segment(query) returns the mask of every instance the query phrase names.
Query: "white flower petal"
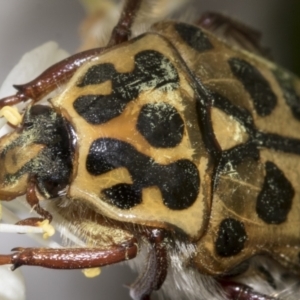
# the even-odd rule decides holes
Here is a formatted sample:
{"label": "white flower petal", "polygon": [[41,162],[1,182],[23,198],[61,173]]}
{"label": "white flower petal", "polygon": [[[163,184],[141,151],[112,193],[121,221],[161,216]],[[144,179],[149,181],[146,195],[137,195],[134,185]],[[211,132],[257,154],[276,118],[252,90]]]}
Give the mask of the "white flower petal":
{"label": "white flower petal", "polygon": [[14,84],[23,84],[28,82],[32,80],[40,74],[46,69],[57,62],[69,56],[69,54],[63,49],[59,48],[58,44],[52,41],[50,41],[42,45],[23,55],[23,56],[19,62],[12,70],[4,81],[0,89],[0,98],[8,96],[13,94],[17,91],[13,87]]}
{"label": "white flower petal", "polygon": [[[3,83],[0,89],[0,98],[15,94],[16,90],[13,88],[13,84],[21,84],[26,83],[33,79],[43,72],[46,69],[57,62],[69,56],[67,52],[59,48],[56,42],[48,42],[40,46],[25,54],[9,74]],[[0,300],[25,300],[25,289],[24,280],[20,271],[18,270],[12,272],[9,265],[0,266]],[[1,136],[12,130],[7,124],[5,118],[0,118],[0,136]],[[18,105],[21,110],[24,105],[22,104]],[[6,215],[4,217],[5,220]]]}
{"label": "white flower petal", "polygon": [[[0,89],[0,98],[12,95],[16,93],[16,89],[12,86],[15,84],[23,84],[28,82],[34,79],[49,67],[58,62],[69,56],[69,54],[63,49],[59,48],[58,44],[52,41],[50,41],[24,54],[23,56],[16,66],[13,68],[4,81]],[[12,129],[6,125],[6,118],[0,118],[0,136],[4,135]],[[24,103],[20,103],[18,107],[21,111],[24,107]]]}
{"label": "white flower petal", "polygon": [[10,268],[10,265],[3,265],[5,266],[0,266],[0,299],[3,300],[25,300],[25,286],[23,277],[20,271],[18,270],[12,272]]}

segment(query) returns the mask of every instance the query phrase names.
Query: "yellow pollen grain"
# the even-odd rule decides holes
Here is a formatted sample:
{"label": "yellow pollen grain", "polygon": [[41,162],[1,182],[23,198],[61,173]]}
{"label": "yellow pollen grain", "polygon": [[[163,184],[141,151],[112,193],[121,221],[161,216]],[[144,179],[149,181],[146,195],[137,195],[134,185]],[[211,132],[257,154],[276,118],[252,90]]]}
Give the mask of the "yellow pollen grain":
{"label": "yellow pollen grain", "polygon": [[49,220],[45,220],[41,222],[37,222],[38,227],[41,227],[42,228],[44,232],[43,237],[45,239],[47,239],[55,234],[55,229],[49,222]]}
{"label": "yellow pollen grain", "polygon": [[93,278],[100,275],[101,273],[101,269],[100,267],[96,267],[96,268],[83,269],[82,271],[85,276],[85,277],[89,278]]}
{"label": "yellow pollen grain", "polygon": [[0,111],[0,117],[2,117],[6,118],[9,123],[15,126],[19,125],[20,124],[22,120],[22,116],[21,115],[18,111],[17,108],[9,106],[4,106]]}

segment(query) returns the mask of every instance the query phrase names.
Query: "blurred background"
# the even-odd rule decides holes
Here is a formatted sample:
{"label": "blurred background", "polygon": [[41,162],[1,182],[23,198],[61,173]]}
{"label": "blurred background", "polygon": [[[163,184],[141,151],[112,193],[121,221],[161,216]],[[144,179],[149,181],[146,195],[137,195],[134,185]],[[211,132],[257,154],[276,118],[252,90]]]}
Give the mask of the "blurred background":
{"label": "blurred background", "polygon": [[[73,54],[80,45],[78,30],[79,25],[85,17],[85,12],[79,0],[10,0],[1,2],[0,19],[0,83],[4,80],[8,73],[24,53],[50,40],[54,40],[64,49]],[[263,44],[271,49],[275,61],[294,72],[300,74],[299,52],[300,14],[300,1],[270,0],[199,0],[194,2],[195,9],[201,13],[207,11],[217,11],[225,13],[257,29],[263,33]],[[56,271],[37,268],[22,267],[27,287],[27,300],[33,300],[41,299],[48,300],[60,299],[65,300],[91,300],[108,299],[123,300],[130,299],[124,284],[129,284],[134,280],[135,276],[127,267],[117,266],[102,268],[102,273],[99,277],[92,279],[86,279],[80,271]],[[8,253],[11,248],[18,246],[38,246],[24,235],[16,235],[0,234],[0,253]]]}

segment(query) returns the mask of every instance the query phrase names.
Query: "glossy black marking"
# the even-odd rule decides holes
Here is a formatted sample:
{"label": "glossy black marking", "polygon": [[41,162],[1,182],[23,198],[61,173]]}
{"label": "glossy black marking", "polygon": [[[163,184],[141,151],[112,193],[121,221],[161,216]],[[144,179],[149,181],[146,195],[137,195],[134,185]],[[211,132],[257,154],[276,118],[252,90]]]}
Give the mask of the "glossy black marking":
{"label": "glossy black marking", "polygon": [[277,134],[273,134],[260,132],[258,130],[255,135],[255,141],[257,145],[261,144],[260,145],[267,148],[288,153],[291,153],[300,155],[300,140],[298,139],[290,138],[282,136]]}
{"label": "glossy black marking", "polygon": [[112,93],[109,95],[86,95],[78,97],[74,102],[73,105],[77,113],[85,119],[88,123],[95,124],[102,124],[121,114],[129,102],[137,98],[141,92],[153,89],[159,89],[165,91],[177,89],[179,86],[179,77],[177,71],[169,59],[157,51],[149,50],[138,52],[134,58],[134,67],[132,71],[127,73],[118,73],[112,64],[107,63],[96,65],[90,68],[78,84],[78,87],[84,87],[88,85],[96,85],[111,79],[112,87]]}
{"label": "glossy black marking", "polygon": [[[250,113],[246,110],[241,108],[234,105],[225,97],[215,92],[211,92],[214,99],[214,106],[218,108],[234,118],[243,125],[246,131],[249,136],[249,140],[243,144],[238,145],[230,149],[223,151],[217,168],[216,170],[216,174],[221,173],[226,170],[227,166],[229,165],[234,168],[248,157],[254,160],[259,160],[259,150],[256,144],[251,137],[255,136],[255,130],[252,117]],[[217,185],[219,176],[216,176],[214,184]]]}
{"label": "glossy black marking", "polygon": [[[214,106],[220,109],[235,119],[242,124],[246,131],[249,136],[248,144],[252,144],[256,147],[264,147],[284,152],[298,154],[300,155],[300,140],[286,137],[276,134],[261,132],[257,130],[254,124],[253,118],[247,110],[240,107],[234,105],[225,97],[217,93],[212,93],[214,100]],[[256,154],[252,153],[255,154],[251,157],[255,158]]]}
{"label": "glossy black marking", "polygon": [[263,266],[258,266],[258,271],[264,276],[266,280],[272,288],[276,290],[277,288],[276,282],[274,278],[270,272]]}
{"label": "glossy black marking", "polygon": [[230,100],[224,96],[216,92],[212,92],[212,94],[214,101],[214,107],[216,107],[223,111],[228,115],[231,116],[244,126],[247,132],[251,136],[255,134],[255,126],[253,120],[253,118],[249,111],[241,107],[236,106],[230,102]]}
{"label": "glossy black marking", "polygon": [[21,134],[1,152],[1,160],[5,160],[6,154],[10,151],[14,151],[14,147],[22,147],[22,150],[18,150],[18,155],[26,154],[28,150],[27,145],[36,144],[40,144],[45,146],[36,156],[27,162],[15,173],[6,175],[5,182],[8,184],[13,184],[25,174],[28,174],[36,180],[38,189],[44,197],[49,198],[57,197],[58,195],[69,183],[72,171],[72,163],[74,150],[72,137],[70,124],[52,109],[48,106],[39,105],[35,105],[26,110],[19,132]]}
{"label": "glossy black marking", "polygon": [[214,106],[218,108],[238,121],[245,129],[249,137],[248,141],[242,145],[238,145],[234,148],[223,151],[218,168],[220,172],[224,169],[229,161],[233,167],[242,162],[246,158],[251,158],[255,160],[259,160],[259,149],[263,147],[283,152],[296,154],[300,155],[300,140],[281,136],[276,134],[261,132],[257,130],[254,124],[253,118],[249,112],[245,109],[234,105],[225,97],[215,92],[211,92],[214,100]]}
{"label": "glossy black marking", "polygon": [[106,197],[112,205],[114,205],[119,208],[124,209],[129,209],[141,203],[142,199],[142,197],[141,190],[137,189],[135,189],[133,185],[129,184],[117,184],[110,188],[104,189],[102,192]]}
{"label": "glossy black marking", "polygon": [[214,101],[213,95],[203,84],[200,79],[191,74],[195,80],[196,90],[195,94],[197,118],[200,132],[201,132],[203,141],[208,152],[212,157],[215,161],[215,165],[217,162],[220,159],[222,152],[221,148],[215,136],[212,123],[210,111]]}
{"label": "glossy black marking", "polygon": [[268,161],[265,165],[266,174],[262,189],[257,199],[256,207],[256,211],[259,217],[267,223],[270,224],[280,224],[286,221],[287,217],[292,205],[292,202],[295,192],[291,184],[280,169],[272,162]]}
{"label": "glossy black marking", "polygon": [[208,50],[212,50],[213,46],[208,38],[204,32],[199,28],[198,27],[183,23],[176,23],[174,26],[175,29],[180,36],[182,40],[186,42],[189,46],[199,52],[203,52]]}
{"label": "glossy black marking", "polygon": [[[144,155],[136,150],[133,146],[125,142],[114,139],[106,138],[101,138],[93,142],[90,148],[86,163],[86,167],[89,173],[96,176],[121,167],[126,167],[132,178],[133,183],[130,188],[129,185],[123,186],[116,185],[109,189],[100,192],[107,196],[109,202],[120,208],[127,209],[141,202],[142,189],[148,187],[157,186],[161,192],[164,204],[169,208],[175,210],[180,210],[185,209],[191,206],[198,196],[200,185],[200,180],[198,171],[196,167],[191,161],[184,159],[176,161],[167,165],[162,165],[157,163],[149,157]],[[125,190],[125,195],[119,198],[117,194]],[[134,200],[125,201],[133,195]]]}
{"label": "glossy black marking", "polygon": [[258,115],[263,117],[269,115],[273,110],[276,106],[277,102],[277,98],[272,89],[269,83],[263,76],[258,69],[246,61],[239,58],[231,58],[228,62],[230,66],[231,70],[236,78],[241,82],[250,95],[254,105],[254,107]]}
{"label": "glossy black marking", "polygon": [[80,80],[80,82],[76,85],[79,87],[84,87],[90,85],[95,85],[103,83],[109,80],[114,80],[115,76],[118,75],[118,74],[115,69],[113,64],[109,63],[101,63],[103,64],[95,65],[89,68],[85,74]]}
{"label": "glossy black marking", "polygon": [[253,143],[249,142],[244,144],[238,145],[232,149],[226,150],[222,153],[222,157],[219,164],[218,169],[222,170],[221,169],[226,166],[227,163],[230,162],[232,167],[234,167],[241,163],[247,158],[252,158],[252,159],[257,161],[259,158],[259,151],[257,147],[258,146]]}
{"label": "glossy black marking", "polygon": [[243,223],[239,221],[232,218],[227,218],[222,221],[220,225],[216,242],[215,247],[216,245],[216,251],[219,256],[225,257],[229,257],[235,255],[239,253],[243,250],[245,241],[247,240],[247,236],[244,225]]}
{"label": "glossy black marking", "polygon": [[184,122],[179,114],[175,108],[169,104],[162,102],[157,103],[152,103],[144,105],[141,109],[136,126],[138,130],[153,147],[160,148],[176,147],[181,141],[183,137],[184,129]]}
{"label": "glossy black marking", "polygon": [[277,70],[273,72],[278,82],[282,89],[285,101],[290,108],[293,115],[296,119],[300,121],[300,97],[298,93],[296,91],[293,82],[294,78],[293,80],[292,76],[283,71],[279,69],[277,69]]}

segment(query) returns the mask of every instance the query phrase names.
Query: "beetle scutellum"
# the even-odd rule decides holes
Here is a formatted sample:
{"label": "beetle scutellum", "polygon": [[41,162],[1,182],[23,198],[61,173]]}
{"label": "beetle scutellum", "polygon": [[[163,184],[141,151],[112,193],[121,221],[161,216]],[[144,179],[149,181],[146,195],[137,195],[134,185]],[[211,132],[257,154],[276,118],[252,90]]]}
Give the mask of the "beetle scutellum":
{"label": "beetle scutellum", "polygon": [[[240,286],[240,300],[259,295],[227,279],[230,273],[245,272],[245,265],[239,266],[256,254],[267,254],[297,273],[299,236],[290,227],[299,220],[295,202],[299,197],[297,155],[299,151],[297,82],[289,73],[285,73],[271,63],[242,49],[233,48],[203,29],[183,23],[165,22],[153,25],[148,33],[127,42],[131,20],[140,3],[136,1],[128,1],[123,15],[106,49],[99,49],[75,56],[83,65],[70,81],[62,94],[51,100],[51,106],[46,107],[35,104],[28,106],[21,124],[14,133],[1,139],[1,197],[6,201],[26,192],[29,203],[45,218],[52,219],[48,213],[39,209],[37,194],[43,198],[54,198],[67,188],[66,198],[55,202],[59,213],[85,236],[93,248],[54,250],[19,250],[16,254],[0,256],[0,262],[62,268],[84,268],[112,263],[134,257],[137,253],[136,241],[149,243],[149,254],[144,275],[130,288],[133,299],[145,299],[163,283],[168,262],[177,272],[184,268],[184,275],[197,272],[202,281],[219,281],[232,299],[236,298],[235,290]],[[2,106],[31,98],[35,102],[52,88],[40,82],[56,74],[58,69],[67,66],[64,61],[33,83],[20,87],[18,95],[1,100]],[[289,127],[284,129],[273,121],[278,118]],[[30,219],[23,222],[33,225],[37,220]],[[208,299],[209,291],[203,291],[201,296]],[[36,255],[43,255],[50,260],[38,259]],[[93,222],[93,232],[85,225]],[[243,27],[241,33],[246,35],[250,32]],[[75,57],[67,62],[73,66]],[[180,263],[173,258],[180,255]]]}

